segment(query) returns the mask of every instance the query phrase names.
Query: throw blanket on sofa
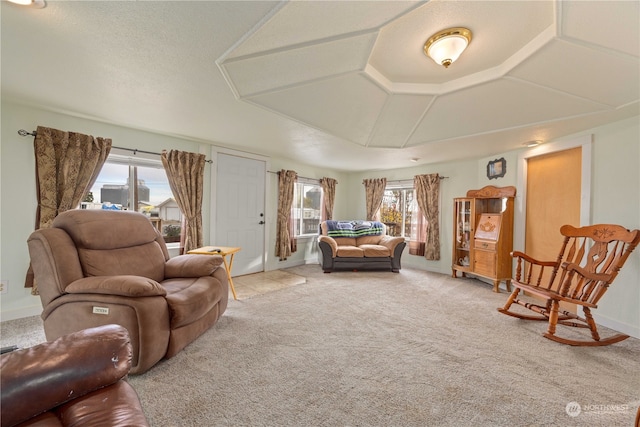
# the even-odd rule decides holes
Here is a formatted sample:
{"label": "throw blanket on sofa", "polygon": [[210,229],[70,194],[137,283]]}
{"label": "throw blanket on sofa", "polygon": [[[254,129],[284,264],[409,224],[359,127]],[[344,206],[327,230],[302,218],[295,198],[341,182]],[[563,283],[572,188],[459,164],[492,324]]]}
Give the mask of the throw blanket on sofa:
{"label": "throw blanket on sofa", "polygon": [[346,221],[326,220],[327,230],[327,235],[331,237],[354,237],[374,235],[382,235],[384,228],[384,224],[376,221],[364,221],[360,220],[356,221]]}

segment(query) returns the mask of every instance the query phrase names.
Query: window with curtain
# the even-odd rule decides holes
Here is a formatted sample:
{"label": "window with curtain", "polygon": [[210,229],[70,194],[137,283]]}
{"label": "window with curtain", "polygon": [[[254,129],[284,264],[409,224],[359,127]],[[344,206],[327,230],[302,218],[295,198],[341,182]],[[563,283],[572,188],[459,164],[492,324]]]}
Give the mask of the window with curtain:
{"label": "window with curtain", "polygon": [[318,180],[316,180],[298,177],[294,186],[294,197],[292,207],[291,217],[293,221],[294,232],[296,237],[302,237],[306,236],[317,235],[322,213],[322,201],[323,193],[322,188]]}
{"label": "window with curtain", "polygon": [[81,208],[90,209],[134,210],[145,214],[162,234],[167,243],[180,242],[182,218],[181,212],[173,196],[166,173],[160,160],[141,158],[111,154],[107,159],[96,181],[92,187],[89,194],[81,204]]}
{"label": "window with curtain", "polygon": [[415,190],[413,185],[413,181],[400,181],[396,182],[388,182],[386,186],[382,203],[379,213],[380,219],[387,227],[387,234],[394,236],[399,236],[404,237],[409,240],[417,239],[418,227],[418,219],[420,216],[415,198]]}

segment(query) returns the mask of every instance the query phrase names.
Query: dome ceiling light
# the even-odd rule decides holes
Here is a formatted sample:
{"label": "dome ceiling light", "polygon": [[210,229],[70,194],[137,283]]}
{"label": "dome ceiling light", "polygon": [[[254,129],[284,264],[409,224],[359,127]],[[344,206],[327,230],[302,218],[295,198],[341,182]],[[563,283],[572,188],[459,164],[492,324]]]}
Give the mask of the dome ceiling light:
{"label": "dome ceiling light", "polygon": [[437,64],[442,65],[447,68],[458,59],[462,52],[466,49],[472,38],[472,34],[469,29],[461,27],[456,27],[440,31],[428,39],[424,46],[424,50],[425,54],[434,60]]}
{"label": "dome ceiling light", "polygon": [[17,4],[23,6],[30,6],[34,8],[42,8],[46,7],[46,5],[45,0],[9,0],[9,2]]}
{"label": "dome ceiling light", "polygon": [[529,148],[535,147],[543,143],[543,141],[541,140],[532,140],[521,144]]}

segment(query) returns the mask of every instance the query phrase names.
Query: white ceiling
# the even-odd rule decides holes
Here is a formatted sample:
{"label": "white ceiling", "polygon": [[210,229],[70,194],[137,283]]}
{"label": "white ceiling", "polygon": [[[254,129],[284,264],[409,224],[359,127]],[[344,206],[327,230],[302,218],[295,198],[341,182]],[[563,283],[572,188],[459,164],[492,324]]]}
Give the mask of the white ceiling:
{"label": "white ceiling", "polygon": [[[612,121],[640,115],[640,1],[440,1],[425,2],[401,1],[271,1],[49,1],[44,9],[25,8],[2,1],[1,18],[2,97],[64,113],[143,130],[184,137],[251,152],[287,158],[319,166],[352,171],[416,166],[409,159],[418,158],[420,164],[490,156],[521,147],[526,141],[555,139]],[[458,61],[445,70],[423,54],[423,44],[435,31],[461,25],[472,30],[473,40]]]}

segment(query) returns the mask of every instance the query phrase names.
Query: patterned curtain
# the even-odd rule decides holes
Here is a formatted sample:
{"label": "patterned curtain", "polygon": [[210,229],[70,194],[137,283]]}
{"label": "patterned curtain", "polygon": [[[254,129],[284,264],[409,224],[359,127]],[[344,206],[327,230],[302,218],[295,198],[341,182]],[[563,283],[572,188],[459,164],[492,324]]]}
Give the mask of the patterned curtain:
{"label": "patterned curtain", "polygon": [[294,194],[294,188],[297,177],[297,172],[289,170],[282,170],[278,172],[278,187],[279,191],[278,200],[277,232],[276,241],[276,250],[275,254],[280,260],[284,260],[297,250],[297,244],[294,233],[291,228],[291,211]]}
{"label": "patterned curtain", "polygon": [[376,179],[366,179],[362,181],[365,187],[366,203],[366,213],[368,221],[376,220],[376,216],[382,203],[386,186],[386,178],[380,178]]}
{"label": "patterned curtain", "polygon": [[183,222],[184,226],[181,235],[180,254],[185,253],[193,249],[203,246],[202,215],[202,204],[205,158],[204,154],[186,152],[174,150],[169,151],[163,150],[161,158],[172,192],[183,215]]}
{"label": "patterned curtain", "polygon": [[327,220],[332,220],[336,188],[337,180],[330,178],[324,177],[320,179],[320,183],[323,191],[323,198],[322,221]]}
{"label": "patterned curtain", "polygon": [[[112,143],[111,139],[96,137],[73,132],[67,132],[45,127],[38,126],[34,143],[36,170],[37,200],[36,219],[35,229],[48,228],[58,214],[77,207],[95,182],[100,171],[110,152]],[[34,281],[32,269],[30,265],[25,282],[25,287],[31,287],[34,295],[38,294],[37,286]]]}
{"label": "patterned curtain", "polygon": [[425,257],[428,260],[440,260],[439,225],[439,193],[440,179],[439,174],[416,175],[414,178],[414,184],[418,205],[425,217],[427,222],[426,232]]}

